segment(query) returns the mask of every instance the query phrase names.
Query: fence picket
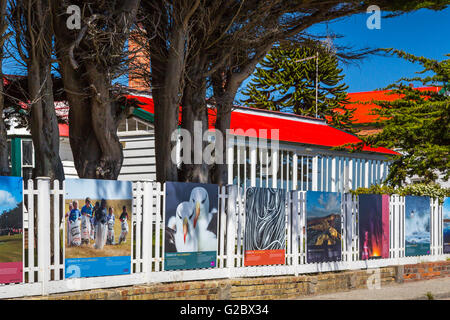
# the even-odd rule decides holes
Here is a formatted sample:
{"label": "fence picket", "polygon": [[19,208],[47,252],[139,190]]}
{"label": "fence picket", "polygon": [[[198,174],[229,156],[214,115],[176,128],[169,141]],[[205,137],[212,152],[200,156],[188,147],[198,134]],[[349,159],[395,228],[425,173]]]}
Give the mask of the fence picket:
{"label": "fence picket", "polygon": [[217,266],[221,268],[225,268],[225,258],[226,260],[225,251],[225,240],[226,218],[226,212],[225,208],[226,196],[226,188],[227,187],[223,186],[219,188],[219,200],[220,206],[219,210],[217,214],[218,221],[220,221],[220,228],[218,228],[218,232],[217,237],[218,241],[219,249],[217,260]]}
{"label": "fence picket", "polygon": [[[298,201],[296,201],[298,198],[298,191],[294,191],[290,193],[291,201],[290,215],[291,219],[291,228],[292,240],[291,244],[292,264],[296,270],[299,263],[299,230]],[[295,275],[298,275],[297,271]]]}
{"label": "fence picket", "polygon": [[[160,271],[160,263],[161,259],[160,252],[160,242],[161,222],[161,184],[157,182],[157,196],[156,200],[157,208],[155,216],[155,268],[155,272]],[[162,212],[163,215],[165,211],[165,204],[163,204],[164,212]],[[162,265],[161,270],[164,270],[164,265]]]}
{"label": "fence picket", "polygon": [[138,273],[141,272],[141,234],[142,212],[142,184],[139,182],[137,182],[136,186],[138,193],[137,191],[136,208],[136,237],[135,235],[136,243],[135,241],[136,247],[136,251],[135,249],[136,255],[135,257],[136,261],[136,271],[134,272]]}
{"label": "fence picket", "polygon": [[292,219],[292,213],[291,215],[292,209],[292,192],[286,192],[286,214],[285,212],[286,237],[287,241],[285,242],[286,244],[286,250],[285,248],[286,256],[286,260],[285,258],[286,265],[292,265],[292,254],[293,256],[292,247],[292,237],[291,239],[292,231],[292,224],[293,226]]}
{"label": "fence picket", "polygon": [[235,268],[235,262],[236,258],[235,254],[236,236],[236,228],[235,230],[236,222],[236,208],[238,188],[237,186],[227,186],[228,190],[229,190],[228,194],[227,205],[227,228],[226,232],[227,236],[227,252],[226,250],[227,256],[227,263],[226,268]]}
{"label": "fence picket", "polygon": [[53,211],[51,211],[53,214],[53,263],[52,267],[54,275],[54,280],[60,280],[60,271],[59,267],[60,263],[60,219],[59,215],[60,211],[59,185],[59,181],[55,179],[53,189],[51,193],[53,196]]}
{"label": "fence picket", "polygon": [[143,271],[146,277],[146,283],[149,283],[151,281],[152,261],[152,233],[153,195],[153,188],[151,182],[143,182],[143,209],[142,213],[143,223],[143,228],[142,232],[143,236],[142,243],[142,249]]}
{"label": "fence picket", "polygon": [[35,282],[34,276],[35,270],[35,261],[34,257],[35,243],[34,221],[35,223],[34,209],[35,201],[34,203],[35,190],[35,186],[33,180],[28,180],[28,188],[24,194],[27,194],[28,206],[27,210],[28,226],[28,231],[27,233],[28,237],[27,241],[28,255],[28,271],[26,274],[28,277],[28,282],[31,283]]}
{"label": "fence picket", "polygon": [[38,194],[37,231],[37,239],[38,265],[39,269],[38,274],[38,280],[42,285],[42,295],[48,295],[48,283],[50,279],[50,264],[51,266],[50,257],[50,204],[50,178],[38,178],[37,180],[39,193]]}

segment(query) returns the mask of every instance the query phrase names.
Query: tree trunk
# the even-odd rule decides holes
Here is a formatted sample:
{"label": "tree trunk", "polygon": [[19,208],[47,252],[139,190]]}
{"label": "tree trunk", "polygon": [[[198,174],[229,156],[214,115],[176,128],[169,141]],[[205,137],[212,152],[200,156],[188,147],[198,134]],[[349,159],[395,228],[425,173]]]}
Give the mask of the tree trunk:
{"label": "tree trunk", "polygon": [[172,161],[171,152],[176,146],[175,142],[171,141],[172,135],[178,129],[179,107],[179,103],[174,103],[170,97],[170,93],[165,90],[154,89],[153,94],[155,105],[155,145],[156,169],[156,180],[162,183],[166,181],[178,181],[176,162]]}
{"label": "tree trunk", "polygon": [[[70,108],[69,115],[69,138],[74,160],[75,167],[80,178],[105,179],[114,180],[118,179],[123,162],[123,149],[117,134],[119,122],[118,112],[116,103],[111,99],[109,89],[110,85],[106,80],[106,75],[100,72],[91,64],[87,64],[85,73],[87,79],[83,79],[79,76],[80,70],[73,70],[68,58],[61,55],[61,72]],[[86,88],[93,90],[92,94],[86,94]]]}
{"label": "tree trunk", "polygon": [[81,73],[74,70],[71,65],[69,60],[69,56],[62,53],[64,52],[60,41],[56,41],[57,51],[60,55],[60,68],[64,87],[70,108],[69,111],[69,139],[74,161],[75,168],[80,178],[96,178],[96,165],[101,157],[100,147],[95,135],[92,125],[92,118],[90,100],[84,89],[84,83],[81,78]]}
{"label": "tree trunk", "polygon": [[[37,24],[36,28],[43,34],[39,36],[33,30],[27,29],[26,37],[29,44],[28,50],[29,54],[29,58],[27,62],[28,78],[28,87],[31,104],[31,132],[35,153],[35,167],[33,171],[33,177],[44,176],[50,177],[53,180],[64,180],[64,173],[62,163],[59,154],[59,128],[54,104],[52,79],[51,72],[52,37],[50,9],[46,1],[38,2],[36,7],[29,8],[34,11],[27,14],[28,25]],[[28,21],[28,17],[31,17],[32,21]]]}
{"label": "tree trunk", "polygon": [[3,75],[1,67],[1,60],[0,63],[0,74],[1,78],[0,89],[0,176],[5,176],[10,174],[8,159],[9,152],[8,148],[7,137],[7,131],[4,120],[3,114],[4,108],[3,85]]}
{"label": "tree trunk", "polygon": [[[118,124],[128,114],[113,98],[110,90],[112,86],[111,81],[115,70],[120,67],[121,60],[118,58],[123,51],[126,35],[112,43],[114,52],[104,52],[107,58],[98,57],[99,49],[95,41],[99,38],[86,36],[86,32],[81,30],[68,30],[66,24],[66,6],[59,0],[53,0],[53,14],[57,52],[62,78],[70,108],[69,115],[69,136],[75,167],[80,178],[107,179],[114,180],[118,178],[123,162],[123,154],[122,145],[117,135]],[[117,35],[117,30],[125,30],[126,34],[133,24],[140,1],[134,0],[117,4],[114,12],[109,12],[106,5],[101,4],[93,10],[100,11],[95,13],[84,11],[91,16],[84,16],[83,27],[89,27],[99,34],[113,32]],[[114,22],[103,29],[86,22],[107,14]],[[100,59],[104,64],[97,63]],[[78,66],[74,65],[75,60]]]}
{"label": "tree trunk", "polygon": [[219,164],[214,166],[212,175],[214,183],[222,185],[226,184],[228,179],[227,175],[226,154],[227,156],[226,139],[226,130],[230,128],[231,120],[231,113],[233,108],[233,104],[238,90],[244,80],[252,74],[259,60],[267,54],[272,46],[273,44],[269,43],[258,51],[254,57],[245,64],[241,65],[240,72],[233,72],[230,67],[223,67],[218,69],[211,77],[216,105],[217,113],[217,118],[215,128],[221,131],[224,136],[224,143],[223,154],[224,164]]}
{"label": "tree trunk", "polygon": [[4,103],[5,103],[3,93],[3,83],[4,77],[2,68],[3,56],[4,51],[3,48],[5,39],[4,36],[7,27],[5,13],[6,15],[6,0],[0,0],[0,59],[0,176],[10,175],[8,158],[9,152],[7,140],[7,131],[4,120],[3,114],[5,106]]}
{"label": "tree trunk", "polygon": [[122,145],[117,135],[118,126],[116,104],[111,100],[109,90],[110,85],[106,80],[106,75],[99,72],[94,65],[89,63],[87,66],[87,77],[91,84],[90,86],[94,91],[92,95],[91,102],[92,127],[101,150],[101,156],[95,169],[97,179],[108,179],[115,180],[118,178],[123,162],[123,150]]}
{"label": "tree trunk", "polygon": [[[186,85],[183,93],[182,106],[182,128],[187,130],[191,135],[191,151],[191,163],[183,163],[180,174],[180,179],[185,182],[210,183],[209,170],[209,165],[204,162],[203,155],[205,148],[206,142],[203,141],[203,135],[208,129],[208,115],[205,98],[206,94],[206,79],[201,77],[204,74],[198,70],[194,70],[190,79]],[[201,75],[196,77],[193,75]]]}
{"label": "tree trunk", "polygon": [[212,178],[214,183],[221,185],[225,185],[228,183],[227,152],[227,143],[228,143],[226,134],[228,129],[230,129],[231,119],[231,115],[233,104],[238,88],[242,82],[230,81],[231,73],[223,70],[218,70],[212,77],[212,82],[214,93],[214,97],[216,104],[216,110],[217,114],[215,128],[221,132],[224,138],[223,141],[224,144],[222,157],[224,163],[216,163],[212,170]]}
{"label": "tree trunk", "polygon": [[176,142],[172,141],[172,134],[177,131],[179,120],[180,96],[183,85],[182,81],[184,72],[184,52],[186,32],[181,26],[175,26],[176,30],[174,30],[167,53],[167,58],[163,59],[159,50],[167,45],[158,37],[153,40],[155,51],[152,50],[152,39],[151,41],[150,48],[152,71],[152,92],[154,100],[155,110],[155,148],[157,175],[157,181],[162,183],[166,181],[178,181],[177,165],[171,157],[172,151],[176,146]]}
{"label": "tree trunk", "polygon": [[[213,183],[221,185],[225,185],[228,184],[227,148],[227,138],[226,133],[229,128],[230,130],[231,116],[231,112],[219,112],[220,106],[217,111],[217,115],[216,120],[215,129],[222,133],[223,137],[224,137],[223,142],[223,151],[222,155],[223,163],[216,163],[213,168],[211,173]],[[230,103],[230,107],[233,105]]]}
{"label": "tree trunk", "polygon": [[[28,83],[31,100],[35,101],[31,106],[31,131],[35,154],[35,167],[33,171],[33,177],[45,176],[49,177],[53,180],[64,180],[64,173],[62,163],[59,154],[59,128],[54,105],[52,87],[52,82],[49,65],[47,71],[45,67],[38,66],[36,62],[32,62],[28,69]],[[41,75],[40,71],[47,72]],[[40,78],[44,75],[44,79]]]}

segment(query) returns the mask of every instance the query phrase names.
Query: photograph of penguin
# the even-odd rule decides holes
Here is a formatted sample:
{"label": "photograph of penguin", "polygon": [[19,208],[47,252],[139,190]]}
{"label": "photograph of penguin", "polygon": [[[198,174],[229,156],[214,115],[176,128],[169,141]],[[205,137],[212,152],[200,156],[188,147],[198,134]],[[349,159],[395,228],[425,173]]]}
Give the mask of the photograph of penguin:
{"label": "photograph of penguin", "polygon": [[[208,193],[205,188],[201,187],[197,187],[192,190],[190,197],[190,202],[195,206],[194,209],[195,210],[194,223],[195,233],[197,238],[198,244],[198,251],[211,251],[216,250],[217,235],[211,230],[215,230],[212,228],[210,228],[211,221],[216,217],[217,209],[213,208],[210,212],[209,197]],[[217,223],[215,223],[215,227],[217,230]]]}
{"label": "photograph of penguin", "polygon": [[183,202],[178,205],[175,216],[172,216],[168,223],[168,228],[174,229],[173,237],[173,241],[177,252],[194,252],[198,250],[198,240],[195,232],[194,223],[194,212],[192,204],[189,202]]}
{"label": "photograph of penguin", "polygon": [[217,251],[217,229],[218,187],[213,185],[194,183],[187,183],[171,182],[166,185],[166,212],[165,241],[165,252],[192,252],[213,251]]}

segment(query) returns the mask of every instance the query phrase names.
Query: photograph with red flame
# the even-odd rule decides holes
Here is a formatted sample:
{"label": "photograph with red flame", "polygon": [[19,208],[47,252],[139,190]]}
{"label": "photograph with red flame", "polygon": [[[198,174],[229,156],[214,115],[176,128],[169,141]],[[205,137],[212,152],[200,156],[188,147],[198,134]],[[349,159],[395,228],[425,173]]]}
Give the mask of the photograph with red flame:
{"label": "photograph with red flame", "polygon": [[389,197],[386,195],[364,194],[359,196],[359,238],[360,258],[361,260],[385,258],[389,258]]}

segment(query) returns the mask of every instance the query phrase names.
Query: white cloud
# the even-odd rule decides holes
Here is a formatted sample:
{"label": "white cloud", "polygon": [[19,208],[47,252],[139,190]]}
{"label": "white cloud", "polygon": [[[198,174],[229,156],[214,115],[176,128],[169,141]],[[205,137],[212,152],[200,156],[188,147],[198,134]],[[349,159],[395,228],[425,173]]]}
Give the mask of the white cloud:
{"label": "white cloud", "polygon": [[17,206],[17,202],[13,196],[10,192],[4,190],[0,190],[0,209],[2,210],[15,208]]}

